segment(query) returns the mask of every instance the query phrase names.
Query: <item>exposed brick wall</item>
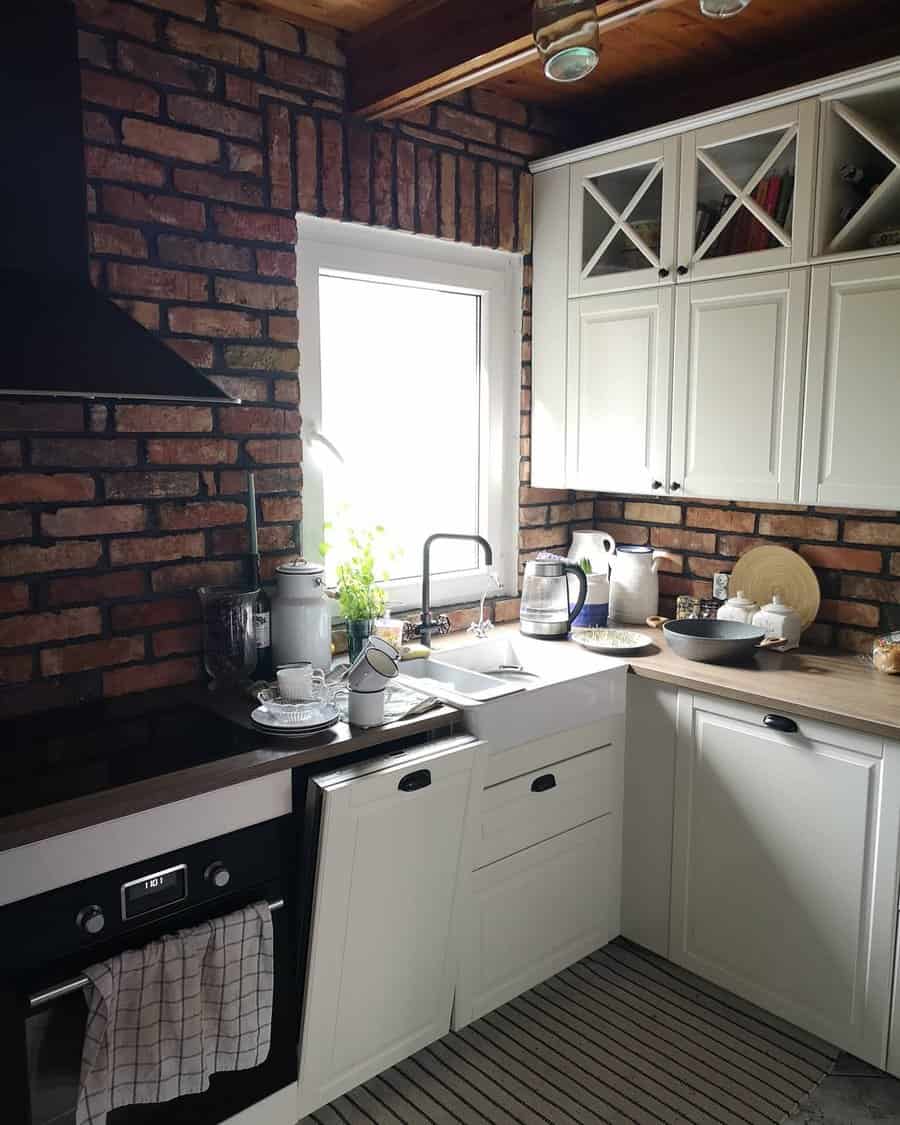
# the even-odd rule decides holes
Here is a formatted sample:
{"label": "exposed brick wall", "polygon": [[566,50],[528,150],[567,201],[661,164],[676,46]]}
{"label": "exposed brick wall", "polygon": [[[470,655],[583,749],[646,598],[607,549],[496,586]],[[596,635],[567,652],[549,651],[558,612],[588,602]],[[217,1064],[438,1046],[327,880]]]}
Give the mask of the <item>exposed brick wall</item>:
{"label": "exposed brick wall", "polygon": [[542,549],[568,549],[573,528],[606,529],[619,543],[654,546],[673,554],[674,560],[660,560],[661,613],[673,614],[675,598],[681,593],[711,597],[713,573],[731,570],[738,557],[752,546],[774,542],[797,550],[815,569],[823,597],[817,623],[806,633],[807,642],[859,652],[871,652],[873,637],[888,627],[900,628],[900,512],[739,503],[688,499],[662,501],[531,487],[527,439],[523,439],[522,479],[520,491],[520,569]]}
{"label": "exposed brick wall", "polygon": [[256,470],[264,574],[295,548],[302,503],[294,214],[297,210],[527,252],[531,242],[531,186],[527,159],[567,144],[556,121],[539,110],[476,90],[419,111],[404,120],[372,127],[344,113],[345,64],[336,36],[299,29],[249,8],[213,0],[78,0],[92,278],[137,320],[245,403],[240,406],[192,407],[6,401],[0,409],[0,685],[0,713],[20,712],[195,680],[201,673],[196,586],[246,580],[246,469]]}

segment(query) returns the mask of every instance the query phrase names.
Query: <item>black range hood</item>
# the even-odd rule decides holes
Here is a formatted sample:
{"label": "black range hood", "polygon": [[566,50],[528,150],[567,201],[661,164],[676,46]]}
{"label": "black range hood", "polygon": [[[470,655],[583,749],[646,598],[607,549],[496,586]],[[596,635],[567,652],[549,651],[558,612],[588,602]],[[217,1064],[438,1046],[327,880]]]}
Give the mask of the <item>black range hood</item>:
{"label": "black range hood", "polygon": [[75,12],[70,0],[31,0],[4,14],[0,50],[0,125],[4,156],[0,179],[0,330],[3,340],[0,395],[52,395],[215,402],[236,402],[95,288],[90,282],[79,68]]}

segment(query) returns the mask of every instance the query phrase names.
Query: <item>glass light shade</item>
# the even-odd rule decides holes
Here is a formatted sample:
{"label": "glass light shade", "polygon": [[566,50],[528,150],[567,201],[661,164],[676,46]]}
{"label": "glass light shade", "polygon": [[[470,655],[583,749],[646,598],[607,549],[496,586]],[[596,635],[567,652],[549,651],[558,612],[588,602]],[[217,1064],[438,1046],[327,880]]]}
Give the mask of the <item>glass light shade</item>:
{"label": "glass light shade", "polygon": [[698,0],[701,13],[709,18],[724,19],[737,15],[749,5],[752,0]]}
{"label": "glass light shade", "polygon": [[600,49],[598,25],[594,0],[535,0],[533,7],[533,36],[547,77],[555,81],[568,82],[576,81],[590,73],[598,64]]}

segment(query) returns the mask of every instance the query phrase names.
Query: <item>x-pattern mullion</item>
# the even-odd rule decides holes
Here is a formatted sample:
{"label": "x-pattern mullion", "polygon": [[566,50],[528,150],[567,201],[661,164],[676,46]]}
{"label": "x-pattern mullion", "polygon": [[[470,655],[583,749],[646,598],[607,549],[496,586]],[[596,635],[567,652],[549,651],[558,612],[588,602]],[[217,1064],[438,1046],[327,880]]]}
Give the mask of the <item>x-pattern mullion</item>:
{"label": "x-pattern mullion", "polygon": [[779,224],[752,198],[752,194],[767,171],[772,167],[797,134],[796,126],[792,126],[784,134],[756,170],[742,189],[705,149],[697,149],[697,158],[728,190],[735,198],[695,252],[694,260],[700,260],[742,206],[746,206],[758,221],[784,246],[790,247],[791,239]]}
{"label": "x-pattern mullion", "polygon": [[612,226],[583,269],[582,277],[587,278],[597,263],[606,252],[619,232],[623,232],[644,255],[652,266],[659,268],[659,260],[627,221],[647,192],[662,169],[663,163],[661,159],[654,164],[628,203],[620,214],[590,179],[584,181],[584,188],[612,220]]}

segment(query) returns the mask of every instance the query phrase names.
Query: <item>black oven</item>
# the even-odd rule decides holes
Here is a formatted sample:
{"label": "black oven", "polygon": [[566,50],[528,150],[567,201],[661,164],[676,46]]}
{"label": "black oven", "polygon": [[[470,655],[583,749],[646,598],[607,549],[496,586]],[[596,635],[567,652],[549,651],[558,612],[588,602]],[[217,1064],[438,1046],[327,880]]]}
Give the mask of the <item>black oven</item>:
{"label": "black oven", "polygon": [[264,1063],[252,1069],[213,1076],[209,1091],[153,1106],[122,1107],[108,1114],[109,1125],[214,1125],[296,1081],[299,1014],[297,979],[297,825],[293,816],[283,816],[18,902],[0,909],[0,1018],[3,1084],[0,1088],[0,1120],[15,1125],[74,1125],[86,1011],[83,972],[90,965],[129,948],[137,948],[162,935],[265,899],[270,904],[274,932],[275,980],[270,1054]]}

